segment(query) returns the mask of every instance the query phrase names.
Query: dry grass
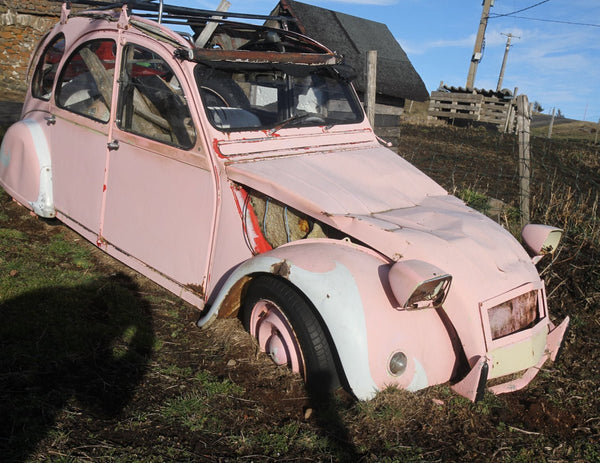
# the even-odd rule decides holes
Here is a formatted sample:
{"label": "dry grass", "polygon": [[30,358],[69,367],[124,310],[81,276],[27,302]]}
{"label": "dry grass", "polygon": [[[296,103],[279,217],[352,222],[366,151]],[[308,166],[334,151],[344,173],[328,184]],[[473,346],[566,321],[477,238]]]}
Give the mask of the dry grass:
{"label": "dry grass", "polygon": [[[552,130],[552,138],[557,139],[581,140],[589,142],[600,142],[600,134],[597,135],[600,125],[600,124],[586,121],[577,121],[562,123],[561,123],[560,119],[555,120]],[[547,137],[548,133],[549,125],[539,127],[534,127],[531,131],[534,136]]]}
{"label": "dry grass", "polygon": [[[559,253],[539,263],[546,281],[551,313],[558,320],[569,314],[573,324],[560,361],[546,366],[525,390],[497,397],[488,393],[479,404],[470,403],[443,385],[415,393],[388,389],[367,402],[354,402],[342,396],[329,403],[312,403],[297,377],[269,362],[235,319],[219,321],[204,331],[194,326],[196,313],[190,306],[106,256],[62,226],[34,219],[0,191],[0,310],[4,318],[0,345],[0,454],[5,461],[111,461],[116,462],[163,461],[358,461],[362,462],[445,461],[525,462],[534,461],[600,461],[600,353],[598,311],[600,288],[600,235],[597,216],[598,158],[582,144],[534,141],[537,151],[546,153],[545,166],[534,168],[532,208],[534,220],[564,227],[565,237]],[[466,192],[475,200],[501,193],[509,206],[514,206],[516,182],[497,171],[510,172],[515,159],[513,138],[475,130],[405,125],[396,137],[402,153],[448,188]],[[514,218],[508,215],[503,220],[511,224]]]}

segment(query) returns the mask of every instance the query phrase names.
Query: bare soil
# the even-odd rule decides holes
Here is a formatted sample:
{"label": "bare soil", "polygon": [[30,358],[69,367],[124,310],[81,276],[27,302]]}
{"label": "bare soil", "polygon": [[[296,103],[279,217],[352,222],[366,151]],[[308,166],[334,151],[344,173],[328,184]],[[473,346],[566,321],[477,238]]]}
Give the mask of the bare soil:
{"label": "bare soil", "polygon": [[[116,461],[120,462],[149,461],[487,461],[600,461],[600,348],[597,311],[600,300],[597,234],[573,230],[557,259],[540,266],[545,274],[552,315],[557,322],[569,314],[573,321],[560,361],[545,366],[533,383],[523,391],[495,397],[489,393],[477,405],[453,394],[446,384],[415,393],[389,389],[367,402],[357,402],[343,393],[325,402],[308,396],[300,380],[284,368],[275,367],[257,348],[238,320],[219,320],[205,331],[196,327],[197,310],[112,259],[57,222],[36,219],[2,192],[0,196],[0,237],[14,237],[0,242],[0,281],[11,295],[0,294],[0,313],[3,319],[0,335],[0,456],[3,461]],[[435,177],[448,188],[460,189],[484,178],[486,189],[501,192],[508,205],[515,200],[514,188],[495,175],[500,162],[512,169],[513,139],[465,129],[404,126],[390,138],[404,156]],[[568,165],[574,164],[592,181],[600,181],[595,162],[570,157],[569,147],[561,145],[556,160]],[[67,243],[66,251],[56,243]]]}

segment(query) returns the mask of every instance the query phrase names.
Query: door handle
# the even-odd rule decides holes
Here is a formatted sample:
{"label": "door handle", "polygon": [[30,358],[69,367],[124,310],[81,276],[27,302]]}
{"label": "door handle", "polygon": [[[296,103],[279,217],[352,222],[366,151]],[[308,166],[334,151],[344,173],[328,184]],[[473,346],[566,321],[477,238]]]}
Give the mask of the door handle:
{"label": "door handle", "polygon": [[119,144],[118,139],[117,141],[116,139],[111,142],[108,142],[107,145],[108,149],[112,151],[113,150],[118,150],[120,145]]}
{"label": "door handle", "polygon": [[44,118],[47,122],[48,125],[52,125],[56,123],[56,119],[55,115],[51,115],[53,114],[44,117]]}

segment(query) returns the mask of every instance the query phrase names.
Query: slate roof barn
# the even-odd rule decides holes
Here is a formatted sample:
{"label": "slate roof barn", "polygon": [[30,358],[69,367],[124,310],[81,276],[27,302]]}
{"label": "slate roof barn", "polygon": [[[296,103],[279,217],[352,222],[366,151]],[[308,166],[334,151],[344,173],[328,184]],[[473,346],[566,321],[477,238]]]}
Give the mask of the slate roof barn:
{"label": "slate roof barn", "polygon": [[377,75],[377,102],[388,105],[403,106],[405,100],[425,101],[430,97],[421,78],[412,65],[406,54],[385,24],[376,22],[292,0],[281,0],[273,11],[271,15],[284,15],[294,17],[297,21],[288,23],[289,29],[308,35],[345,57],[345,63],[351,65],[357,72],[358,76],[354,84],[360,96],[366,91],[366,55],[369,50],[378,50]]}

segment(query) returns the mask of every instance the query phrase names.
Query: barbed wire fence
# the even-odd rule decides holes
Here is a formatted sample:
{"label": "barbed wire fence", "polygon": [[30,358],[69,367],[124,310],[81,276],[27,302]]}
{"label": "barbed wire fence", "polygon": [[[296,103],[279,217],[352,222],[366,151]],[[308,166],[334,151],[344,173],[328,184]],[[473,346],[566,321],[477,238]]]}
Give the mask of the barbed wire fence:
{"label": "barbed wire fence", "polygon": [[405,123],[394,129],[378,129],[379,134],[394,145],[393,149],[404,158],[435,180],[450,192],[467,200],[481,196],[486,198],[487,213],[500,221],[506,219],[506,214],[522,218],[523,213],[521,196],[524,176],[531,180],[527,198],[534,220],[552,202],[561,201],[561,197],[567,194],[586,201],[594,201],[600,189],[600,171],[599,146],[590,142],[532,137],[529,142],[530,159],[524,170],[520,161],[519,137],[514,134],[505,134],[483,128],[466,128],[443,125],[428,126]]}

